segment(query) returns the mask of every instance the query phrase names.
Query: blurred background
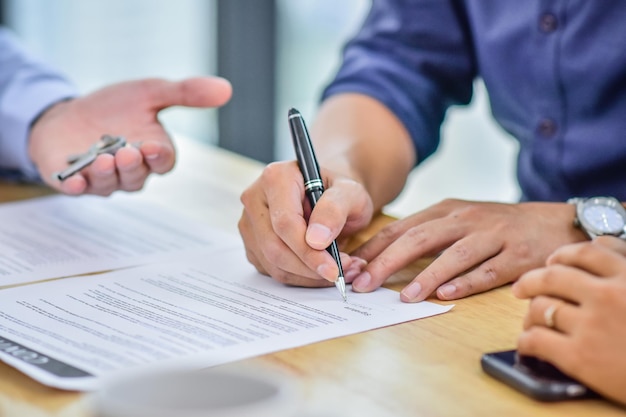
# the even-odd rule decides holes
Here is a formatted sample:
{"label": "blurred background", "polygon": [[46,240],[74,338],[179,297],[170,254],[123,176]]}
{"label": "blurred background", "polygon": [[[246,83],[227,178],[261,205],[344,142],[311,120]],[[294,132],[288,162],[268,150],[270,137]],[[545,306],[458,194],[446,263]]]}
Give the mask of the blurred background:
{"label": "blurred background", "polygon": [[[220,110],[170,109],[162,113],[162,121],[171,132],[234,151],[263,162],[294,158],[286,120],[287,109],[297,107],[309,121],[314,118],[321,91],[339,66],[342,43],[357,30],[369,7],[369,0],[134,0],[0,0],[0,23],[14,30],[30,50],[68,74],[82,92],[88,92],[117,81],[154,76],[175,79],[204,74],[215,74],[227,78],[233,83],[234,95],[230,103]],[[443,142],[438,154],[425,161],[412,175],[404,193],[385,210],[391,215],[405,216],[446,198],[512,202],[517,200],[519,193],[515,179],[515,158],[517,144],[493,122],[483,85],[477,81],[474,99],[470,106],[451,109],[442,131]]]}

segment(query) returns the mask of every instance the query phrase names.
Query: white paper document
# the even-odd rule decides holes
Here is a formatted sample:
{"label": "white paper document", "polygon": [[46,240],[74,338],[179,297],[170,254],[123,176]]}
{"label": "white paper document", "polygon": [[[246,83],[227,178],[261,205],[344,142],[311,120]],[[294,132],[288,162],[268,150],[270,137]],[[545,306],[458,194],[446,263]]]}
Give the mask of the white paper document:
{"label": "white paper document", "polygon": [[156,206],[136,200],[104,198],[92,196],[71,197],[59,195],[0,205],[0,287],[54,278],[98,272],[178,258],[183,255],[205,252],[230,243],[236,244],[239,240],[229,234],[192,222]]}
{"label": "white paper document", "polygon": [[260,274],[246,261],[244,248],[238,246],[191,261],[155,264],[90,276],[70,278],[7,289],[0,291],[0,358],[42,383],[63,389],[80,390],[96,390],[100,378],[118,370],[154,363],[195,358],[193,363],[207,367],[443,313],[453,307],[426,302],[412,304],[402,303],[397,292],[382,288],[370,294],[348,293],[348,302],[343,301],[335,287],[320,289],[288,287]]}

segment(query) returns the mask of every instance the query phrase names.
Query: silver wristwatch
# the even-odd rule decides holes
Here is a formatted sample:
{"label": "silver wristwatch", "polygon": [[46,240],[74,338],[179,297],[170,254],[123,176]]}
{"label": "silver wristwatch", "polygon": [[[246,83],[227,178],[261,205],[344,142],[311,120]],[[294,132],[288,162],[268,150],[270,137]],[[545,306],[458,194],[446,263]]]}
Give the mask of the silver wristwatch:
{"label": "silver wristwatch", "polygon": [[592,239],[598,236],[608,235],[626,239],[626,211],[619,200],[613,197],[591,197],[589,198],[570,198],[567,202],[576,206],[576,216],[574,221],[574,225],[582,230]]}

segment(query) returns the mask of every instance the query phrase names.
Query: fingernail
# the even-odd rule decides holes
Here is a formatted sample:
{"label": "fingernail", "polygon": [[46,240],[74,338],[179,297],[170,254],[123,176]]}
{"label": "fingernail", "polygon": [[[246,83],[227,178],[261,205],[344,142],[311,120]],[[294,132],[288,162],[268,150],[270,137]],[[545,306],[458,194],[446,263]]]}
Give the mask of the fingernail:
{"label": "fingernail", "polygon": [[371,276],[369,272],[363,272],[353,281],[352,286],[353,290],[357,291],[367,291],[371,281]]}
{"label": "fingernail", "polygon": [[456,292],[456,286],[455,286],[451,284],[447,284],[439,288],[438,293],[439,294],[441,298],[447,299],[453,296]]}
{"label": "fingernail", "polygon": [[418,282],[412,282],[406,287],[402,290],[401,295],[402,296],[408,301],[413,301],[418,298],[419,295],[422,289],[421,286],[422,285]]}
{"label": "fingernail", "polygon": [[306,234],[306,239],[308,243],[317,246],[327,246],[331,240],[331,232],[329,228],[320,224],[314,223],[309,225]]}
{"label": "fingernail", "polygon": [[157,153],[149,153],[151,154],[146,154],[145,153],[144,158],[148,160],[153,160],[158,158],[159,156],[159,154]]}
{"label": "fingernail", "polygon": [[337,280],[337,273],[336,269],[331,266],[326,264],[321,264],[317,269],[317,273],[323,278],[329,281],[334,282]]}

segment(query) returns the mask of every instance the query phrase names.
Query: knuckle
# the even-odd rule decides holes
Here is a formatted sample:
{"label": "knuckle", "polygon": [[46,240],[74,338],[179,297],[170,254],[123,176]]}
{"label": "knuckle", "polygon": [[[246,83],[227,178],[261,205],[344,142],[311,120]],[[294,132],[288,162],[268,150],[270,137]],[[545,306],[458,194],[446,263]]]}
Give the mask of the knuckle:
{"label": "knuckle", "polygon": [[420,245],[425,243],[428,239],[427,233],[424,228],[420,225],[414,226],[409,228],[405,233],[405,235],[409,240],[411,242],[415,245]]}
{"label": "knuckle", "polygon": [[[459,205],[459,201],[457,200],[454,205],[451,205],[449,216],[456,219],[474,222],[484,216],[484,210],[482,205],[476,203],[470,202],[465,202],[461,205]],[[495,223],[493,226],[494,227],[498,226]]]}
{"label": "knuckle", "polygon": [[473,259],[473,252],[465,243],[459,242],[450,248],[452,250],[455,257],[458,263],[465,265]]}
{"label": "knuckle", "polygon": [[545,288],[551,288],[554,282],[557,280],[558,274],[556,271],[557,268],[551,267],[544,269],[542,274],[539,277],[539,281],[541,286]]}
{"label": "knuckle", "polygon": [[263,267],[262,263],[258,262],[257,257],[253,255],[252,251],[247,249],[246,248],[245,254],[246,252],[246,257],[249,263],[252,264],[259,273],[265,275],[269,275],[267,270]]}
{"label": "knuckle", "polygon": [[278,235],[283,236],[291,229],[293,228],[293,223],[290,219],[290,214],[283,210],[278,209],[273,211],[272,211],[271,215],[272,225],[275,231]]}
{"label": "knuckle", "polygon": [[382,239],[386,241],[395,239],[400,233],[402,227],[399,221],[397,221],[388,225],[381,229],[381,230],[378,234]]}
{"label": "knuckle", "polygon": [[474,279],[469,276],[465,275],[455,279],[451,282],[457,289],[456,296],[459,298],[463,297],[468,296],[475,293],[476,291]]}
{"label": "knuckle", "polygon": [[124,190],[129,192],[133,192],[138,191],[142,189],[144,185],[144,184],[143,180],[142,182],[130,184],[125,185]]}
{"label": "knuckle", "polygon": [[242,206],[247,207],[249,206],[251,201],[252,201],[252,194],[251,188],[248,188],[242,192],[240,196],[240,202],[244,205]]}
{"label": "knuckle", "polygon": [[543,298],[539,296],[533,298],[529,301],[528,310],[529,319],[534,322],[540,323],[543,318],[542,315],[544,310],[545,310],[544,306],[544,302]]}
{"label": "knuckle", "polygon": [[623,302],[623,292],[619,291],[615,291],[612,286],[608,285],[604,282],[600,281],[601,282],[594,282],[590,285],[593,285],[589,292],[592,295],[594,302],[601,306],[606,306],[620,304]]}
{"label": "knuckle", "polygon": [[291,285],[292,284],[291,275],[286,272],[282,270],[278,270],[273,271],[272,274],[272,278],[276,281],[283,284],[287,285]]}
{"label": "knuckle", "polygon": [[248,228],[248,222],[246,217],[244,213],[240,218],[237,224],[237,226],[238,230],[244,241],[248,240],[246,239]]}
{"label": "knuckle", "polygon": [[525,242],[521,242],[517,244],[512,248],[513,254],[516,258],[517,259],[529,259],[532,255],[534,253],[533,249],[529,243]]}
{"label": "knuckle", "polygon": [[460,200],[451,198],[447,198],[442,200],[438,203],[435,205],[441,208],[447,209],[458,206]]}
{"label": "knuckle", "polygon": [[488,288],[493,288],[499,284],[500,284],[500,277],[495,268],[489,263],[485,263],[481,265],[480,270],[482,277]]}
{"label": "knuckle", "polygon": [[591,242],[587,242],[586,244],[580,245],[577,248],[577,252],[576,256],[584,263],[590,262],[594,262],[597,257],[597,250]]}
{"label": "knuckle", "polygon": [[267,239],[263,247],[262,252],[262,256],[272,265],[282,265],[284,260],[283,250],[282,245],[278,243],[275,239]]}
{"label": "knuckle", "polygon": [[282,167],[285,163],[277,162],[270,162],[265,168],[262,172],[260,177],[263,182],[271,184],[282,177]]}
{"label": "knuckle", "polygon": [[438,271],[434,270],[425,270],[421,275],[423,278],[425,282],[428,286],[429,288],[433,288],[441,284],[446,280],[441,278],[443,277],[442,276]]}
{"label": "knuckle", "polygon": [[104,197],[108,197],[116,190],[112,189],[100,189],[102,190],[95,191],[94,194],[100,196]]}
{"label": "knuckle", "polygon": [[385,271],[389,270],[389,268],[393,267],[393,260],[387,256],[382,254],[377,257],[375,261],[371,263],[369,269],[371,274],[376,274],[376,271]]}

